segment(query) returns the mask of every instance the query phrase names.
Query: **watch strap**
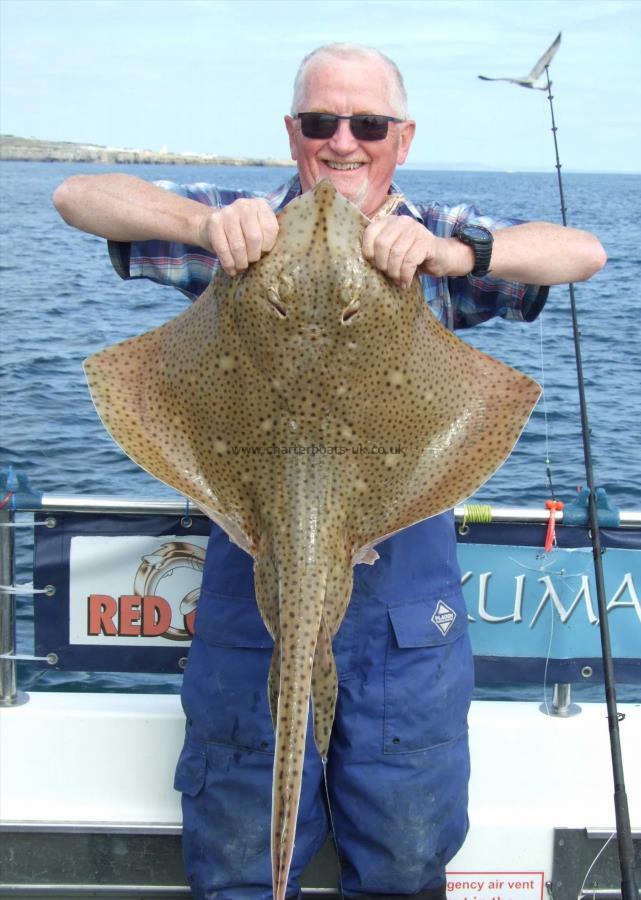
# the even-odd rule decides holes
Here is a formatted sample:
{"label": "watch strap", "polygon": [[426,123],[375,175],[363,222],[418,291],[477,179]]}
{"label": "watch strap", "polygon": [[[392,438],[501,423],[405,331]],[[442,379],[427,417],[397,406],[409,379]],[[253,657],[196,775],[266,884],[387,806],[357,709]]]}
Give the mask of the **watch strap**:
{"label": "watch strap", "polygon": [[474,226],[475,229],[482,229],[488,237],[484,240],[478,239],[465,230],[465,225],[454,230],[453,236],[462,242],[471,247],[474,253],[475,259],[474,267],[469,274],[476,276],[483,276],[488,273],[490,268],[493,245],[493,237],[491,232],[487,229],[481,226]]}

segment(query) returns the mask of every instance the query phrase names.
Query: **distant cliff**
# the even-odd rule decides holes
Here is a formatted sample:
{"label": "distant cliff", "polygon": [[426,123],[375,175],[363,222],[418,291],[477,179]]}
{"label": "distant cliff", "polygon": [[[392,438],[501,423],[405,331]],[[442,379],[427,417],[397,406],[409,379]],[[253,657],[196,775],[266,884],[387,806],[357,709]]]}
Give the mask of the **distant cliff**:
{"label": "distant cliff", "polygon": [[96,163],[109,164],[161,163],[167,165],[219,165],[242,166],[293,166],[292,161],[273,159],[260,159],[197,154],[108,147],[98,145],[17,137],[12,135],[0,135],[0,160],[50,162]]}

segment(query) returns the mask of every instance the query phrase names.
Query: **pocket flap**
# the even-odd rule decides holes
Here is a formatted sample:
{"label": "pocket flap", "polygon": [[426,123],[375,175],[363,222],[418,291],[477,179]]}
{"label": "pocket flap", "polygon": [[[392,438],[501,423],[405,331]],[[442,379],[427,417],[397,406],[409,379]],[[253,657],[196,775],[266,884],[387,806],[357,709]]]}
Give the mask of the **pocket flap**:
{"label": "pocket flap", "polygon": [[204,751],[197,749],[187,742],[182,751],[176,769],[174,781],[174,789],[193,798],[200,792],[204,784],[206,771],[206,756]]}
{"label": "pocket flap", "polygon": [[245,648],[273,648],[273,641],[262,620],[255,600],[246,598],[226,596],[203,590],[198,602],[194,628],[196,636],[207,643],[218,646]]}
{"label": "pocket flap", "polygon": [[398,648],[412,648],[438,646],[453,642],[463,634],[467,627],[467,613],[462,595],[458,591],[454,593],[446,593],[430,599],[395,607],[390,607],[388,611]]}

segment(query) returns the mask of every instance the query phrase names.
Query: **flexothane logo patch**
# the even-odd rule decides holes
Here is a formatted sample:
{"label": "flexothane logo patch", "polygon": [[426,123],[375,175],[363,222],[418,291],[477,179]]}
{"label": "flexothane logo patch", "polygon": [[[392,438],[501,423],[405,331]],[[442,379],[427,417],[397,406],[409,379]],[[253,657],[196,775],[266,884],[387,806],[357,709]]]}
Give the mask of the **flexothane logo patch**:
{"label": "flexothane logo patch", "polygon": [[457,617],[456,612],[441,600],[439,600],[435,611],[431,618],[431,620],[444,637],[446,635],[454,623]]}

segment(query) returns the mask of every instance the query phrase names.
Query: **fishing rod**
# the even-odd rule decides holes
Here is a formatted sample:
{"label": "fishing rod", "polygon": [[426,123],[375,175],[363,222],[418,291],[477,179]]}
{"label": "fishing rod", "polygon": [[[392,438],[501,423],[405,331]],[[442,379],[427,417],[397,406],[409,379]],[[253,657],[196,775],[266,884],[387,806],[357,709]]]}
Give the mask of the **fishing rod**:
{"label": "fishing rod", "polygon": [[[617,711],[615,678],[608,619],[602,557],[602,552],[593,470],[591,443],[585,389],[579,328],[573,283],[569,283],[570,303],[576,364],[585,470],[589,494],[588,515],[592,545],[599,617],[599,622],[610,745],[614,785],[614,800],[617,840],[621,877],[621,888],[622,900],[639,900],[634,868],[634,849],[624,776],[619,729],[619,722],[625,717]],[[566,210],[557,137],[549,68],[546,63],[547,93],[551,115],[562,222],[567,227]]]}

